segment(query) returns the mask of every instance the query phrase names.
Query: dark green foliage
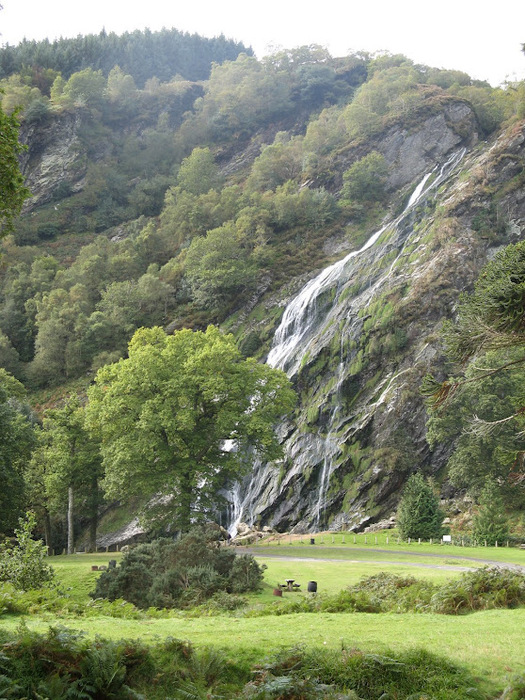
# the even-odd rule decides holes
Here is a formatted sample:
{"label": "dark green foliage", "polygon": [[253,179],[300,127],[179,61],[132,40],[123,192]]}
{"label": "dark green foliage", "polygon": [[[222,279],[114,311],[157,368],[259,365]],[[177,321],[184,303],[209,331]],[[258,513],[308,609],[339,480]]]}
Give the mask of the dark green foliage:
{"label": "dark green foliage", "polygon": [[508,486],[519,482],[524,478],[523,465],[524,455],[521,436],[524,408],[523,377],[525,334],[524,308],[525,288],[525,242],[504,247],[482,270],[472,293],[462,295],[457,309],[457,321],[444,324],[443,334],[449,358],[467,367],[459,378],[450,377],[439,383],[429,374],[422,385],[422,392],[426,397],[431,412],[429,436],[433,444],[442,439],[459,436],[456,450],[451,460],[451,471],[459,475],[464,484],[478,491],[486,476]]}
{"label": "dark green foliage", "polygon": [[21,383],[0,367],[0,482],[2,486],[0,490],[0,533],[8,534],[12,532],[24,510],[25,500],[24,468],[37,441],[32,423],[32,414],[25,401],[25,390]]}
{"label": "dark green foliage", "polygon": [[401,537],[405,539],[411,538],[432,539],[439,538],[442,533],[442,523],[444,515],[439,506],[439,499],[434,490],[433,484],[424,478],[422,474],[417,472],[408,479],[397,511],[397,523]]}
{"label": "dark green foliage", "polygon": [[505,347],[515,347],[525,344],[525,318],[523,312],[523,301],[525,294],[525,241],[509,246],[498,252],[493,260],[484,267],[476,283],[473,294],[462,296],[458,310],[458,322],[447,324],[445,337],[451,357],[457,361],[464,362],[483,351]]}
{"label": "dark green foliage", "polygon": [[175,29],[163,29],[155,33],[147,30],[126,32],[119,36],[114,33],[107,34],[104,30],[99,35],[88,35],[56,40],[51,42],[47,39],[38,42],[25,40],[16,46],[8,46],[0,50],[0,77],[6,77],[28,66],[37,66],[59,72],[67,79],[74,73],[87,68],[100,69],[107,76],[116,64],[126,73],[131,75],[140,86],[148,79],[154,77],[162,81],[168,81],[178,74],[189,80],[202,80],[208,77],[212,62],[220,63],[227,59],[234,59],[240,52],[251,53],[242,43],[236,43],[221,36],[210,39],[181,32]]}
{"label": "dark green foliage", "polygon": [[239,593],[258,590],[262,582],[263,570],[251,555],[237,556],[233,549],[219,545],[212,530],[195,529],[178,541],[162,539],[136,547],[126,554],[118,567],[103,572],[97,581],[96,590],[91,594],[93,598],[104,597],[113,600],[123,598],[140,608],[156,607],[161,608],[186,607],[200,604],[220,592]]}
{"label": "dark green foliage", "polygon": [[[87,700],[148,700],[224,698],[251,700],[411,700],[428,697],[434,700],[458,700],[487,697],[476,688],[477,681],[463,668],[424,650],[415,649],[403,652],[382,650],[381,655],[354,649],[329,650],[321,648],[282,650],[249,669],[242,661],[234,661],[223,652],[210,648],[195,649],[189,642],[169,638],[148,647],[135,640],[86,639],[82,634],[60,627],[52,627],[44,635],[21,628],[13,635],[0,631],[0,692],[3,698],[47,698],[57,700],[80,698]],[[514,700],[523,686],[523,679],[517,676],[507,688],[503,697]]]}
{"label": "dark green foliage", "polygon": [[16,111],[8,116],[0,107],[0,237],[12,229],[14,220],[19,213],[25,200],[30,194],[24,183],[24,179],[20,171],[18,157],[23,149],[18,140],[19,123]]}
{"label": "dark green foliage", "polygon": [[525,604],[525,574],[507,568],[483,568],[463,573],[461,577],[440,585],[410,577],[404,577],[383,572],[379,574],[365,578],[337,594],[328,596],[304,597],[272,604],[263,609],[253,609],[244,614],[250,617],[326,612],[333,613],[402,613],[407,612],[453,614],[469,613],[478,610],[501,608],[512,608]]}
{"label": "dark green foliage", "polygon": [[[497,485],[496,489],[508,504],[519,505],[523,498],[520,489],[516,489],[513,483],[513,475],[519,463],[518,456],[523,446],[520,434],[523,418],[517,411],[521,405],[525,376],[523,362],[524,353],[522,348],[489,352],[477,360],[474,367],[468,367],[465,373],[466,381],[462,388],[453,395],[441,409],[431,410],[427,426],[427,439],[432,448],[441,443],[454,444],[454,451],[448,462],[448,473],[450,481],[459,488],[466,488],[477,499],[487,481]],[[493,368],[503,365],[507,367],[506,371],[492,372]]]}
{"label": "dark green foliage", "polygon": [[57,627],[51,627],[45,636],[22,628],[13,640],[2,639],[3,647],[0,657],[0,686],[6,698],[52,698],[58,700],[69,698],[108,700],[139,700],[144,697],[127,686],[126,681],[148,676],[153,666],[149,652],[137,642],[125,641],[85,640],[80,633]]}
{"label": "dark green foliage", "polygon": [[505,542],[509,534],[509,527],[505,512],[504,502],[499,487],[493,482],[489,480],[482,491],[479,500],[479,508],[475,514],[472,523],[472,534],[474,539],[479,543],[485,543],[489,546],[493,546],[497,543],[501,544]]}

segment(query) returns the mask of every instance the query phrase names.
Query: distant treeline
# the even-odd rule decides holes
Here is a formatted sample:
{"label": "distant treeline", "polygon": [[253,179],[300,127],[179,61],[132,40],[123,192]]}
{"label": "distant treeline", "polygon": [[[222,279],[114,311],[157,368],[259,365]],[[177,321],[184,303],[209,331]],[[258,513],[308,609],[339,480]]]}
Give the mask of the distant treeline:
{"label": "distant treeline", "polygon": [[241,43],[226,39],[223,35],[209,39],[198,35],[181,32],[175,29],[163,29],[155,33],[146,28],[119,35],[103,31],[96,35],[92,34],[69,39],[34,41],[25,40],[16,46],[7,45],[0,50],[0,78],[5,78],[15,73],[23,74],[36,69],[49,69],[59,72],[66,80],[74,73],[89,67],[95,70],[101,70],[106,76],[116,64],[126,73],[132,75],[137,85],[142,87],[147,79],[155,76],[161,81],[168,81],[177,74],[191,81],[203,80],[209,77],[212,62],[221,63],[227,60],[235,60],[240,53],[254,54],[252,50]]}

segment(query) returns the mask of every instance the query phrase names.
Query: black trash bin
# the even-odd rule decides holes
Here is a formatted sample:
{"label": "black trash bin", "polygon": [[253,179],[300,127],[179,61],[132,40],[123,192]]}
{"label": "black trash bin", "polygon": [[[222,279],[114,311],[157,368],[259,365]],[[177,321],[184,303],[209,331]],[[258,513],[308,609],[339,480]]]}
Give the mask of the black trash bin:
{"label": "black trash bin", "polygon": [[315,538],[310,538],[310,544],[313,545],[315,544]]}
{"label": "black trash bin", "polygon": [[316,593],[317,591],[317,582],[315,581],[309,581],[307,585],[307,588],[308,592],[312,593]]}

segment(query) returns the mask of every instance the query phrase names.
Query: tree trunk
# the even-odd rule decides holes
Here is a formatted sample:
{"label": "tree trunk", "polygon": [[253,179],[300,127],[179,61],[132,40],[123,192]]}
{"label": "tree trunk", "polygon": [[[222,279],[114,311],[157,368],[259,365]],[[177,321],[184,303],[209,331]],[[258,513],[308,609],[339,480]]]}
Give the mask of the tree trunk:
{"label": "tree trunk", "polygon": [[50,557],[53,553],[52,545],[51,522],[50,516],[48,510],[44,509],[43,516],[44,532],[45,542],[47,549],[47,553]]}
{"label": "tree trunk", "polygon": [[98,479],[95,473],[92,479],[91,483],[90,506],[91,513],[90,513],[89,536],[89,552],[96,552],[97,524],[98,526]]}
{"label": "tree trunk", "polygon": [[191,516],[193,497],[193,488],[191,475],[188,471],[181,474],[179,481],[179,505],[178,510],[179,514],[178,525],[180,529],[183,533],[188,532],[191,526]]}
{"label": "tree trunk", "polygon": [[73,519],[74,511],[73,507],[74,495],[73,487],[71,484],[68,489],[68,500],[67,523],[67,554],[74,554],[74,528]]}

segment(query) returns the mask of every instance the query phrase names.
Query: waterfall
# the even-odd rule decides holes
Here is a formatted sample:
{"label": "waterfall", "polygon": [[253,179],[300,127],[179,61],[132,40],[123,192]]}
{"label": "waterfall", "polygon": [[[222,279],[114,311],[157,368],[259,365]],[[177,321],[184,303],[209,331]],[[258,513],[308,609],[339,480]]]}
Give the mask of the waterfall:
{"label": "waterfall", "polygon": [[253,525],[254,519],[253,509],[249,506],[255,499],[256,494],[260,493],[265,479],[264,466],[259,459],[256,458],[244,493],[241,498],[243,482],[236,482],[232,487],[230,493],[231,500],[233,507],[233,511],[228,531],[234,538],[237,533],[239,523],[245,522],[249,525]]}
{"label": "waterfall", "polygon": [[[435,171],[426,174],[413,192],[402,214],[375,232],[359,250],[353,251],[341,260],[327,267],[316,277],[309,281],[285,309],[281,322],[275,334],[273,344],[267,359],[267,364],[285,370],[289,376],[293,376],[297,371],[312,339],[319,330],[320,319],[317,306],[322,293],[332,288],[340,286],[342,281],[347,281],[352,271],[351,261],[372,247],[386,230],[390,230],[398,226],[420,200],[430,191],[436,188],[459,162],[465,153],[465,148],[453,155],[440,169],[437,175],[428,187],[424,187]],[[337,293],[334,301],[332,300],[326,310],[326,316],[337,302]]]}
{"label": "waterfall", "polygon": [[[436,189],[452,171],[464,156],[466,148],[452,155],[444,165],[426,174],[416,187],[402,213],[375,232],[359,250],[351,252],[341,260],[329,266],[307,283],[285,309],[267,359],[268,365],[285,370],[290,378],[297,373],[312,344],[335,325],[340,294],[351,279],[355,264],[355,259],[374,246],[384,232],[395,230],[430,191]],[[315,498],[312,503],[315,515],[310,522],[312,527],[318,529],[325,525],[330,479],[341,451],[338,433],[345,418],[341,413],[340,394],[346,371],[346,364],[343,351],[345,334],[349,333],[355,320],[346,312],[341,338],[340,359],[335,386],[331,391],[333,406],[329,414],[324,439],[320,439],[307,450],[313,449],[310,465],[321,465]],[[253,525],[256,506],[267,498],[275,498],[280,489],[267,466],[257,461],[250,476],[233,488],[234,512],[229,530],[234,535],[239,522],[244,521]],[[377,289],[391,275],[395,265],[395,260],[387,270],[370,284],[361,296],[361,302],[367,303]],[[393,380],[385,378],[387,393]]]}

